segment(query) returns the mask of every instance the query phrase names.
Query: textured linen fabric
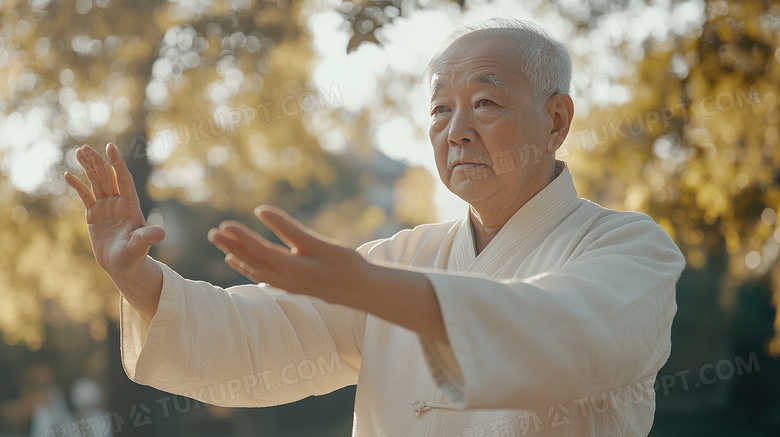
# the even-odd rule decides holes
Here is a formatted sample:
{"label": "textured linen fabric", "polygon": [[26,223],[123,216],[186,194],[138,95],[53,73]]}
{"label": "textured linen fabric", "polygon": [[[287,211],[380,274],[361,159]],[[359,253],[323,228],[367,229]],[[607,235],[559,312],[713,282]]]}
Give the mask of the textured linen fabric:
{"label": "textured linen fabric", "polygon": [[469,218],[450,223],[424,225],[363,245],[358,251],[371,262],[421,271],[427,275],[439,300],[450,345],[424,339],[415,333],[365,313],[261,285],[236,286],[225,290],[203,282],[185,280],[163,264],[164,284],[158,311],[150,325],[124,300],[121,307],[122,359],[128,376],[136,382],[222,406],[266,406],[284,403],[358,383],[352,436],[647,436],[652,425],[655,407],[654,386],[656,373],[669,356],[671,323],[676,310],[674,289],[685,260],[666,233],[651,218],[639,213],[611,211],[578,197],[567,168],[559,161],[557,178],[521,208],[481,253],[476,256]]}

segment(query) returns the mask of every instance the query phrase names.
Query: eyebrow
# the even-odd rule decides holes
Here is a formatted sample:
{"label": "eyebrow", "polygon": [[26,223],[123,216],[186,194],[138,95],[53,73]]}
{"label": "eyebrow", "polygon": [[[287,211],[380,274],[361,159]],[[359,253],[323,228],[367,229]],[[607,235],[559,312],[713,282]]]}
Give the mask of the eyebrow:
{"label": "eyebrow", "polygon": [[[482,83],[490,85],[494,87],[499,88],[503,87],[503,83],[497,75],[490,73],[477,77],[476,81],[479,83]],[[431,95],[435,94],[443,88],[445,87],[445,84],[437,79],[434,79],[431,85]]]}
{"label": "eyebrow", "polygon": [[489,84],[496,87],[501,87],[503,84],[501,80],[494,74],[490,73],[479,77],[477,80],[480,83],[484,83]]}
{"label": "eyebrow", "polygon": [[435,94],[439,91],[445,86],[443,82],[439,80],[438,81],[438,77],[434,79],[432,84],[431,85],[431,95]]}

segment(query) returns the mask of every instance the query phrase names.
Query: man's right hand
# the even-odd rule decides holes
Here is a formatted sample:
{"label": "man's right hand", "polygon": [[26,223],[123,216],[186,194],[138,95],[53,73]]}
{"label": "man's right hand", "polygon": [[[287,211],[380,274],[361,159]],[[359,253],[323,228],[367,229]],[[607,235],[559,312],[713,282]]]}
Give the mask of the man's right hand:
{"label": "man's right hand", "polygon": [[77,150],[76,158],[85,171],[90,186],[69,172],[65,174],[65,180],[78,194],[86,209],[86,220],[94,254],[99,265],[106,271],[125,299],[149,321],[154,317],[159,301],[162,284],[162,270],[148,255],[151,246],[165,238],[165,231],[160,226],[149,226],[144,219],[132,177],[116,146],[109,143],[105,151],[112,165],[88,145]]}

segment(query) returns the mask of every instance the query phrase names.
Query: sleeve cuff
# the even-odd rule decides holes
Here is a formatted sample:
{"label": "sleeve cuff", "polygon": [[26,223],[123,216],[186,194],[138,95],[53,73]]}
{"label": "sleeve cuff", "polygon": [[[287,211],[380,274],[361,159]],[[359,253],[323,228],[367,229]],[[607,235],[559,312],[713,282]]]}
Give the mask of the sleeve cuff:
{"label": "sleeve cuff", "polygon": [[[179,314],[183,298],[183,278],[163,263],[155,260],[162,270],[163,280],[160,301],[155,315],[150,323],[121,296],[120,301],[120,341],[121,357],[124,369],[129,378],[138,383],[148,385],[155,365],[154,361],[168,327]],[[175,385],[180,381],[169,381]]]}
{"label": "sleeve cuff", "polygon": [[449,345],[444,343],[424,338],[419,336],[424,356],[435,383],[447,396],[457,408],[464,409],[472,402],[467,402],[465,375],[472,375],[476,367],[473,361],[473,354],[469,352],[461,316],[463,313],[460,300],[446,292],[454,285],[450,283],[452,279],[449,275],[437,273],[424,273],[432,285],[437,297],[448,337]]}

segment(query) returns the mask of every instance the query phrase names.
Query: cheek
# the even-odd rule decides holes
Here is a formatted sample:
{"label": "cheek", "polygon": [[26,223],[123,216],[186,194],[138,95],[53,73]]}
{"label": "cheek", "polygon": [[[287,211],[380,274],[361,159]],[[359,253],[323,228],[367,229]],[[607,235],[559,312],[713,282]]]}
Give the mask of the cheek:
{"label": "cheek", "polygon": [[516,148],[529,143],[537,143],[538,137],[533,126],[520,122],[510,122],[508,123],[498,123],[494,124],[495,128],[486,132],[486,136],[490,139],[486,139],[486,143],[490,143],[494,147],[499,145],[501,149],[508,148]]}
{"label": "cheek", "polygon": [[435,162],[440,171],[446,170],[448,148],[446,144],[442,144],[439,142],[432,141],[432,145],[434,157]]}
{"label": "cheek", "polygon": [[429,136],[433,151],[434,159],[440,178],[444,181],[446,178],[448,171],[447,169],[448,153],[449,152],[446,141],[442,142],[440,138],[440,132],[435,132],[431,129],[429,132]]}
{"label": "cheek", "polygon": [[434,135],[446,131],[447,123],[447,117],[443,116],[444,115],[440,115],[432,118],[429,127],[429,135],[433,138]]}
{"label": "cheek", "polygon": [[447,136],[447,131],[441,126],[445,123],[440,123],[438,124],[431,124],[429,131],[429,136],[430,142],[434,150],[434,154],[437,161],[439,160],[441,154],[444,153],[445,159],[446,157],[448,143]]}

